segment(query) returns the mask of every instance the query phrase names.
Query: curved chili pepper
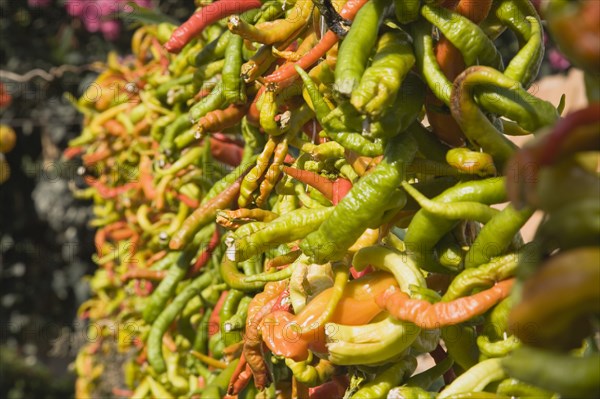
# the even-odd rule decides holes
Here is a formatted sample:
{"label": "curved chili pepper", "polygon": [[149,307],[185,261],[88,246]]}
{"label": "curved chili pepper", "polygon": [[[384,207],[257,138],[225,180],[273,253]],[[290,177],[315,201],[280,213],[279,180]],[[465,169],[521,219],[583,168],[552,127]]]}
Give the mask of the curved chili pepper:
{"label": "curved chili pepper", "polygon": [[[300,313],[295,316],[287,312],[274,312],[266,316],[261,323],[262,336],[265,343],[273,353],[298,361],[307,359],[309,349],[319,352],[326,352],[324,339],[325,325],[313,325],[315,321],[329,302],[334,290],[330,288],[322,292],[307,304]],[[351,325],[359,325],[367,322],[380,312],[374,304],[374,296],[395,284],[392,276],[386,273],[372,273],[359,279],[348,282],[340,299],[331,317],[331,321]]]}
{"label": "curved chili pepper", "polygon": [[353,398],[360,399],[366,399],[385,396],[395,386],[399,384],[416,369],[417,363],[416,359],[410,355],[392,365],[377,375],[374,380],[361,387],[353,396]]}
{"label": "curved chili pepper", "polygon": [[350,30],[340,45],[335,72],[335,90],[348,98],[357,87],[365,70],[369,55],[364,49],[370,49],[374,47],[377,39],[377,31],[382,21],[387,7],[387,2],[380,0],[369,0],[358,12]]}
{"label": "curved chili pepper", "polygon": [[233,0],[221,0],[201,8],[198,12],[193,14],[190,18],[173,32],[170,38],[164,46],[170,53],[178,53],[189,42],[206,27],[224,17],[260,7],[261,3],[257,0],[244,1],[243,3]]}
{"label": "curved chili pepper", "polygon": [[501,364],[501,359],[489,359],[477,364],[461,375],[449,385],[444,388],[440,393],[438,397],[443,399],[462,393],[473,393],[480,392],[491,382],[500,380],[505,378],[506,374]]}
{"label": "curved chili pepper", "polygon": [[[374,220],[380,221],[387,209],[400,208],[405,204],[405,196],[396,197],[395,189],[404,178],[404,165],[412,159],[416,150],[416,144],[410,135],[401,135],[391,143],[382,162],[369,174],[360,179],[334,209],[331,215],[321,226],[317,231],[310,234],[301,243],[301,249],[318,263],[324,263],[324,259],[331,260],[341,259],[347,250]],[[362,213],[362,209],[370,209],[372,213]],[[345,216],[350,214],[354,215],[353,219]]]}
{"label": "curved chili pepper", "polygon": [[377,303],[383,308],[387,310],[396,318],[413,322],[418,326],[425,329],[432,329],[457,324],[476,316],[482,314],[508,295],[515,279],[509,279],[498,283],[489,289],[467,297],[463,297],[450,302],[441,302],[434,304],[421,300],[410,299],[407,294],[396,290],[390,290],[378,296]]}
{"label": "curved chili pepper", "polygon": [[[294,67],[296,65],[302,69],[305,69],[312,65],[337,43],[338,39],[337,35],[333,31],[328,31],[321,39],[319,43],[295,63],[286,63],[272,74],[264,78],[266,82],[277,83],[280,85],[287,84],[291,84],[290,80],[294,79],[296,74]],[[357,13],[367,2],[367,0],[348,0],[340,12],[340,16],[345,19],[352,21]]]}

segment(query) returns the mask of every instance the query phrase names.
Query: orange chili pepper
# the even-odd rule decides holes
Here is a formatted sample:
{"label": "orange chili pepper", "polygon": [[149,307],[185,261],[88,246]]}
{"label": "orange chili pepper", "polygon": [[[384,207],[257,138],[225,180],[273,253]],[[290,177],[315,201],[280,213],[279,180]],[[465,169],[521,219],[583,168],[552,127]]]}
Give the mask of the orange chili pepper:
{"label": "orange chili pepper", "polygon": [[[305,360],[308,356],[308,349],[322,353],[327,352],[325,345],[325,325],[313,326],[314,321],[318,319],[326,307],[333,292],[333,287],[323,291],[307,304],[297,316],[287,312],[277,311],[265,316],[260,325],[263,340],[272,352],[280,356],[291,358],[296,361]],[[343,294],[331,317],[331,322],[348,325],[359,325],[367,323],[383,310],[377,306],[375,300],[376,296],[397,285],[395,278],[390,273],[380,272],[374,272],[360,279],[350,281],[346,286]]]}
{"label": "orange chili pepper", "polygon": [[492,287],[473,295],[456,299],[450,302],[440,302],[433,304],[424,300],[412,299],[405,293],[399,290],[388,290],[377,297],[377,303],[382,309],[386,310],[394,317],[398,319],[411,322],[423,329],[434,329],[461,323],[484,313],[500,301],[508,296],[516,279],[512,278],[499,282]]}

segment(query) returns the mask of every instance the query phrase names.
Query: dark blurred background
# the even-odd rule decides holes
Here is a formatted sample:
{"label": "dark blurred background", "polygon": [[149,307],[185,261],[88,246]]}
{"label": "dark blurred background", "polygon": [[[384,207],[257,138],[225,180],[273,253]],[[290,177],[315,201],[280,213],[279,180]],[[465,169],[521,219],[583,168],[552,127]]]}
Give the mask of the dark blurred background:
{"label": "dark blurred background", "polygon": [[[81,129],[82,118],[66,99],[65,92],[78,97],[95,78],[94,63],[103,61],[111,50],[123,55],[128,52],[132,30],[137,22],[131,18],[123,18],[126,2],[117,0],[0,0],[0,77],[6,101],[0,109],[0,123],[9,126],[16,132],[16,147],[0,157],[4,157],[0,167],[10,171],[10,178],[0,185],[0,397],[9,399],[28,398],[64,398],[73,396],[74,374],[69,370],[81,341],[75,339],[84,327],[76,315],[77,306],[89,297],[89,291],[83,277],[95,270],[91,259],[94,231],[86,225],[91,216],[91,203],[73,200],[69,190],[69,181],[77,177],[77,162],[62,162],[60,158],[69,140],[77,136]],[[181,20],[193,12],[193,2],[164,1],[138,0],[139,5],[150,7]],[[569,66],[550,49],[542,73],[546,74],[566,71]],[[499,39],[499,45],[507,57],[514,52],[517,44],[509,33]]]}

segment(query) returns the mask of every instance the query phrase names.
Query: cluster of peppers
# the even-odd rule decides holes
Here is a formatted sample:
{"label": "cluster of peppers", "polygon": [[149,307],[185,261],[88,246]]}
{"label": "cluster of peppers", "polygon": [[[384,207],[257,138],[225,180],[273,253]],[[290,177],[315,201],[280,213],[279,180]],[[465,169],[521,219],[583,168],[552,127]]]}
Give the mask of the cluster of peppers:
{"label": "cluster of peppers", "polygon": [[[600,389],[600,357],[596,341],[599,307],[600,208],[597,163],[600,109],[597,102],[599,53],[589,42],[598,39],[597,24],[577,22],[589,2],[550,1],[547,20],[587,39],[574,47],[573,61],[586,70],[591,106],[561,119],[561,109],[528,93],[543,57],[542,23],[528,0],[395,0],[246,0],[220,0],[203,6],[179,28],[166,24],[142,26],[133,36],[131,57],[110,56],[104,71],[76,104],[86,117],[84,132],[65,151],[65,158],[81,157],[86,188],[73,187],[76,197],[94,199],[98,271],[89,281],[95,295],[80,307],[80,317],[89,319],[88,340],[76,359],[77,397],[92,397],[105,369],[98,354],[117,350],[130,356],[123,366],[123,385],[112,388],[115,397],[366,398],[476,398],[592,396]],[[520,50],[505,66],[493,40],[508,28],[517,36]],[[537,208],[546,214],[533,242],[525,243],[518,232]],[[533,134],[536,138],[520,150],[506,136]],[[436,365],[423,368],[429,356]]]}

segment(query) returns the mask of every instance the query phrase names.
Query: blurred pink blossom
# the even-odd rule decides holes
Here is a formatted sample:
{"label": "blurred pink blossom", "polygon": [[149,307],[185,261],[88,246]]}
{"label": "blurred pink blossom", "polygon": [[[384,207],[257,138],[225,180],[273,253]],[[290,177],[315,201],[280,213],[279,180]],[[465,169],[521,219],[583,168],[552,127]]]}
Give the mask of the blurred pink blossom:
{"label": "blurred pink blossom", "polygon": [[45,8],[49,6],[51,4],[52,0],[28,0],[27,3],[30,8]]}
{"label": "blurred pink blossom", "polygon": [[[89,32],[101,32],[106,40],[115,41],[120,35],[121,24],[118,20],[119,16],[123,16],[132,12],[132,8],[126,4],[131,0],[66,0],[65,6],[68,14],[80,20]],[[134,0],[135,3],[143,7],[152,7],[151,0]],[[52,1],[50,0],[28,0],[33,1]]]}

